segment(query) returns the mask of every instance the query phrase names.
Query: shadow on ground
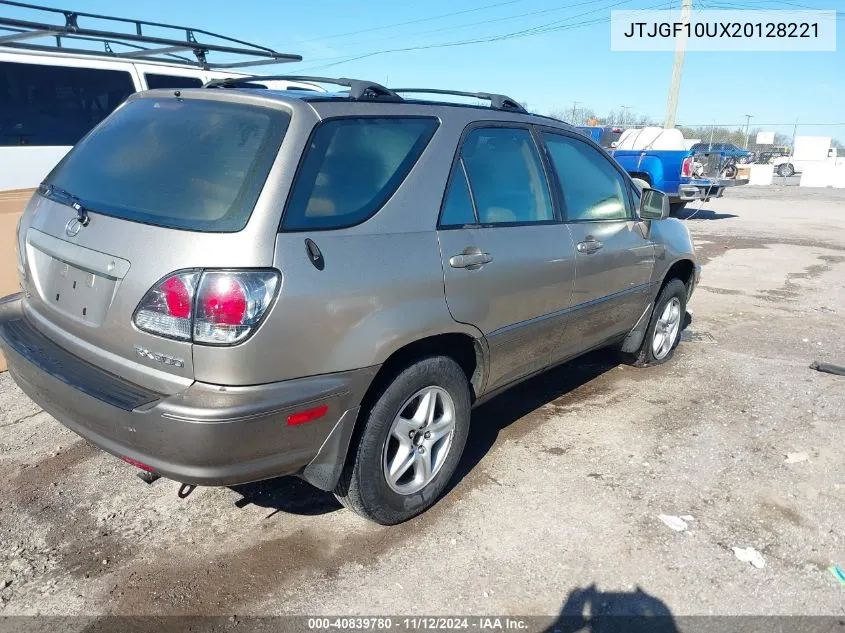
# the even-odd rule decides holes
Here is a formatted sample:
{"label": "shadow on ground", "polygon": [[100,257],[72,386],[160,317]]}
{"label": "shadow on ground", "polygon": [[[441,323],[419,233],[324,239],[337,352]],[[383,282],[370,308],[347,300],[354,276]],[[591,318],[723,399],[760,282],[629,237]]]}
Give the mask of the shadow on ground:
{"label": "shadow on ground", "polygon": [[501,431],[523,417],[591,381],[617,366],[620,361],[618,353],[610,350],[599,350],[549,370],[514,387],[486,402],[473,410],[471,428],[463,456],[447,490],[454,488],[463,478],[467,476],[494,446]]}
{"label": "shadow on ground", "polygon": [[561,609],[558,619],[547,629],[547,633],[645,633],[678,633],[678,629],[670,609],[664,602],[638,588],[632,592],[601,592],[594,584],[582,589],[578,588],[572,591]]}
{"label": "shadow on ground", "polygon": [[332,494],[315,488],[303,480],[295,477],[280,477],[273,479],[247,484],[233,486],[229,487],[243,497],[234,503],[238,508],[243,508],[249,505],[254,505],[272,510],[268,517],[280,512],[291,514],[313,516],[326,514],[343,508]]}
{"label": "shadow on ground", "polygon": [[[447,489],[451,490],[474,469],[495,444],[499,433],[511,424],[535,410],[596,378],[619,364],[619,356],[613,351],[601,350],[587,355],[541,374],[514,387],[474,409],[472,415],[472,424],[462,459]],[[238,508],[254,505],[272,510],[269,517],[278,512],[308,516],[321,515],[343,508],[332,494],[318,489],[295,477],[282,477],[255,483],[231,486],[231,490],[243,496],[235,504]]]}
{"label": "shadow on ground", "polygon": [[683,220],[689,219],[702,220],[717,220],[734,218],[739,217],[735,214],[727,213],[718,213],[714,211],[705,209],[699,209],[693,202],[693,206],[688,206],[674,213],[673,216]]}

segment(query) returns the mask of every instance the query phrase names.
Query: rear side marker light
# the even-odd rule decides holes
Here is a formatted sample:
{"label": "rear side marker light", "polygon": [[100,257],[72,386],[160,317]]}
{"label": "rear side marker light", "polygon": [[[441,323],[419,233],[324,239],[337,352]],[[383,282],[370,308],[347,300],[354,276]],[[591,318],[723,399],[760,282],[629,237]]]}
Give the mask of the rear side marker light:
{"label": "rear side marker light", "polygon": [[141,330],[174,339],[209,345],[231,345],[243,341],[256,329],[276,295],[280,279],[279,272],[271,270],[253,270],[229,271],[203,270],[174,273],[158,283],[144,296],[135,312],[134,323]]}
{"label": "rear side marker light", "polygon": [[154,473],[155,471],[152,467],[141,462],[126,456],[122,456],[121,459],[127,463],[140,469],[147,472]]}
{"label": "rear side marker light", "polygon": [[294,426],[316,420],[324,416],[328,410],[328,406],[324,404],[317,407],[289,415],[287,421],[287,426]]}

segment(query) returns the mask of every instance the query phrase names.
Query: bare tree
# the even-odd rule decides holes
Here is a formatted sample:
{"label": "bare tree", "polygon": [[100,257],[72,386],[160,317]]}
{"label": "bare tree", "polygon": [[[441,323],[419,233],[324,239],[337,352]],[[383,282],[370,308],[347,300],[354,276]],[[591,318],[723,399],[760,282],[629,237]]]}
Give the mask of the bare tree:
{"label": "bare tree", "polygon": [[549,112],[549,116],[562,120],[571,124],[580,126],[589,125],[591,121],[596,120],[596,115],[592,109],[581,107],[576,107],[573,109],[556,109]]}

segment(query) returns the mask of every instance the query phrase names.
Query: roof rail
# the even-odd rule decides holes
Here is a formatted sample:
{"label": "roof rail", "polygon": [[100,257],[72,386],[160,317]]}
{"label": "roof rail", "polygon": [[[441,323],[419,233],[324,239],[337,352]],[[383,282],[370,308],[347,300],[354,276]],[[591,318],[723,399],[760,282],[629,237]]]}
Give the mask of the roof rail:
{"label": "roof rail", "polygon": [[[0,47],[37,51],[64,52],[94,56],[105,56],[135,60],[177,63],[208,69],[231,69],[259,65],[302,61],[301,56],[276,52],[272,49],[241,40],[195,28],[60,9],[10,0],[0,0],[1,5],[43,12],[38,18],[45,20],[59,14],[63,16],[63,24],[17,19],[0,16]],[[89,23],[94,20],[115,22],[131,26],[131,30],[123,31],[86,28],[79,25],[80,18],[85,18]],[[63,40],[95,42],[103,44],[103,51],[83,48],[67,48]],[[242,58],[229,62],[211,63],[206,59],[209,52],[237,55]],[[173,30],[172,37],[162,37],[143,34],[146,27],[148,33],[151,28]],[[25,41],[45,37],[55,37],[55,44],[34,44]],[[180,52],[193,52],[195,59],[176,54]],[[197,36],[205,36],[219,41],[198,41]],[[117,45],[131,49],[115,51],[112,47]]]}
{"label": "roof rail", "polygon": [[350,98],[358,100],[370,98],[382,98],[387,97],[393,100],[401,100],[398,94],[382,85],[371,81],[342,78],[330,78],[314,76],[284,75],[271,75],[265,76],[234,77],[211,80],[204,85],[205,88],[228,88],[247,87],[251,84],[263,81],[283,80],[288,81],[319,83],[327,83],[342,86],[350,87]]}
{"label": "roof rail", "polygon": [[440,89],[418,88],[397,88],[392,91],[397,94],[406,93],[433,94],[438,94],[459,96],[475,98],[490,101],[492,109],[509,110],[522,113],[527,113],[524,107],[515,100],[504,95],[498,94],[479,92],[478,93]]}

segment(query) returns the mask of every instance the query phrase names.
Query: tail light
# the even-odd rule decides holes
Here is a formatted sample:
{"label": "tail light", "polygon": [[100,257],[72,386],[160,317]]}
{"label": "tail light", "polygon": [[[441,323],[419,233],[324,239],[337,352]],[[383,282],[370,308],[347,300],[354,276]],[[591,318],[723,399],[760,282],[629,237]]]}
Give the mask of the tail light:
{"label": "tail light", "polygon": [[141,330],[170,338],[211,345],[230,345],[243,341],[256,329],[275,296],[279,283],[279,274],[275,271],[220,271],[206,270],[175,273],[162,280],[145,295],[135,312],[134,323]]}
{"label": "tail light", "polygon": [[275,296],[276,288],[278,284],[278,273],[271,271],[252,271],[248,272],[205,272],[202,276],[197,294],[196,313],[193,331],[194,342],[210,344],[232,344],[245,339],[258,324]]}
{"label": "tail light", "polygon": [[135,312],[134,321],[137,328],[151,333],[181,340],[191,340],[193,296],[200,273],[193,271],[173,274],[160,282],[145,295]]}
{"label": "tail light", "polygon": [[688,156],[682,161],[681,172],[681,177],[692,177],[692,168],[693,156]]}

